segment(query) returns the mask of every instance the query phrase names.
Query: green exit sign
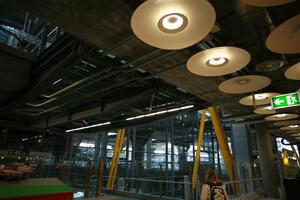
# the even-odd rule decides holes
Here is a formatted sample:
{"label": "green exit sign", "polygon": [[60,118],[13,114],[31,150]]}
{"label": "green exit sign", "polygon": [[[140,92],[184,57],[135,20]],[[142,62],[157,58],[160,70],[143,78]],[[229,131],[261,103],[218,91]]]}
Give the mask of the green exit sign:
{"label": "green exit sign", "polygon": [[271,102],[273,109],[288,108],[286,107],[300,106],[299,95],[299,93],[295,92],[296,93],[292,93],[281,95],[276,96],[272,97],[272,102]]}

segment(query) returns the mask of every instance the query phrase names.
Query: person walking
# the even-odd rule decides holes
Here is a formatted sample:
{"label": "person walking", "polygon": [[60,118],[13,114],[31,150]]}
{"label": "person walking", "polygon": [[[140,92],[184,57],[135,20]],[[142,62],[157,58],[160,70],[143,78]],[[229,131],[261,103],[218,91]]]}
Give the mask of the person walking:
{"label": "person walking", "polygon": [[201,196],[200,200],[229,200],[225,187],[223,184],[223,183],[217,176],[217,175],[214,170],[209,170],[206,176],[206,179],[204,184],[202,187]]}

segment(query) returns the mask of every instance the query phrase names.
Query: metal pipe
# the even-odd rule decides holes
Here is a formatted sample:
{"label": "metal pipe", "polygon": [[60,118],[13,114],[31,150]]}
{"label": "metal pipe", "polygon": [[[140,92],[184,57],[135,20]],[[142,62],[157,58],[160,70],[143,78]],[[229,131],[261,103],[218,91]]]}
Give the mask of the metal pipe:
{"label": "metal pipe", "polygon": [[[98,72],[95,74],[86,78],[80,80],[60,90],[49,95],[42,94],[43,97],[49,98],[53,98],[53,97],[58,95],[78,85],[95,78],[101,75],[105,72],[106,72],[111,69],[107,69],[107,70]],[[160,50],[157,50],[153,51],[149,54],[147,54],[141,57],[140,58],[126,64],[121,67],[113,67],[118,70],[114,72],[108,75],[114,75],[117,73],[121,72],[125,72],[124,69],[130,65],[134,64],[139,61],[150,56],[152,56],[152,54],[156,54],[158,51],[162,51]],[[95,82],[96,81],[102,80],[103,78],[95,80],[92,82],[90,82],[84,85],[83,87],[85,87]],[[137,66],[127,71],[129,72],[139,68],[139,66]],[[106,78],[108,76],[107,74]]]}
{"label": "metal pipe", "polygon": [[39,107],[51,102],[57,99],[56,97],[51,99],[50,99],[42,103],[37,104],[27,103],[25,104],[32,107]]}
{"label": "metal pipe", "polygon": [[[160,50],[155,50],[150,53],[123,66],[122,66],[121,70],[119,67],[118,70],[111,73],[105,76],[103,76],[99,79],[96,79],[85,84],[71,91],[73,92],[80,89],[88,86],[99,81],[121,72],[130,72],[135,71],[135,70],[141,66],[138,66],[134,67],[129,70],[128,71],[123,69],[124,68],[137,62],[138,62],[143,59],[151,56],[156,53],[162,51]],[[107,71],[102,71],[95,74],[93,75],[76,82],[50,95],[40,94],[44,97],[48,98],[52,98],[72,88],[85,82],[89,80],[91,80],[101,75]],[[172,51],[165,54],[161,55],[161,59],[162,58],[166,56],[169,56],[175,53],[175,51]],[[153,62],[157,61],[157,57],[154,58],[156,59],[152,59],[147,62],[144,62],[143,65],[147,64],[151,64]],[[153,75],[148,76],[145,78],[139,79],[135,79],[136,80],[145,80],[149,78],[150,76],[152,77]],[[47,102],[39,103],[45,105],[53,101],[45,101]],[[131,79],[131,80],[135,80],[133,79]],[[118,67],[113,67],[116,68]]]}

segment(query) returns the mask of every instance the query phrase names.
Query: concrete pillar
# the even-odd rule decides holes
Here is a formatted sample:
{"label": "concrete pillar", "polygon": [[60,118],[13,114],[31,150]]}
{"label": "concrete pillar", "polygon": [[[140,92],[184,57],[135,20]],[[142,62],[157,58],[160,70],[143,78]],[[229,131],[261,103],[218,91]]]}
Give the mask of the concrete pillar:
{"label": "concrete pillar", "polygon": [[265,123],[261,123],[255,125],[256,131],[258,148],[260,159],[260,165],[263,182],[264,189],[266,193],[269,198],[278,198],[279,196],[279,180],[277,179],[277,175],[278,171],[276,169],[272,151],[271,137],[268,131],[268,125]]}
{"label": "concrete pillar", "polygon": [[240,179],[247,179],[252,178],[251,165],[252,160],[251,155],[251,150],[249,147],[249,143],[246,126],[245,124],[233,124],[232,127],[232,137],[233,155],[235,163],[236,171],[237,174]]}

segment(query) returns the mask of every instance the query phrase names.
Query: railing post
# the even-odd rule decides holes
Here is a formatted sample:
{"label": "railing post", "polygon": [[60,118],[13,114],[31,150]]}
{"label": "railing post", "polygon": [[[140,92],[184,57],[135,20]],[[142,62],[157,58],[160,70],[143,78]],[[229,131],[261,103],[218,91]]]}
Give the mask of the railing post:
{"label": "railing post", "polygon": [[104,159],[100,159],[102,160],[99,160],[98,167],[98,179],[97,184],[98,182],[97,186],[96,197],[99,197],[102,192],[103,180],[102,182],[103,174],[104,166],[105,162]]}
{"label": "railing post", "polygon": [[85,184],[85,188],[84,197],[87,198],[89,197],[90,187],[92,172],[93,165],[93,161],[91,160],[89,160],[87,166],[87,172]]}

